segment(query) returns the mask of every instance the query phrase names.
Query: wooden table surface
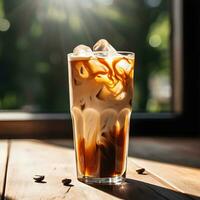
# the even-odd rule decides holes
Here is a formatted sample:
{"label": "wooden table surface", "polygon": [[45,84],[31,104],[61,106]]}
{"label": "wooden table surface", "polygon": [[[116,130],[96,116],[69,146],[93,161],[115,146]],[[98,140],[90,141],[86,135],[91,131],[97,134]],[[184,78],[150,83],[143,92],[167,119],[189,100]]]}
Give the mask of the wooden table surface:
{"label": "wooden table surface", "polygon": [[[75,159],[72,141],[68,140],[0,140],[0,199],[13,200],[54,200],[69,199],[86,200],[129,199],[138,200],[142,199],[151,200],[183,200],[188,200],[195,199],[200,200],[200,139],[184,139],[176,138],[171,139],[149,138],[134,138],[130,140],[129,151],[127,178],[126,182],[121,185],[111,186],[90,186],[77,181],[75,167]],[[43,183],[35,183],[32,177],[37,174],[45,175],[45,179]],[[71,187],[62,185],[63,178],[69,178],[73,180]],[[143,175],[137,174],[136,169],[143,167],[147,172]]]}

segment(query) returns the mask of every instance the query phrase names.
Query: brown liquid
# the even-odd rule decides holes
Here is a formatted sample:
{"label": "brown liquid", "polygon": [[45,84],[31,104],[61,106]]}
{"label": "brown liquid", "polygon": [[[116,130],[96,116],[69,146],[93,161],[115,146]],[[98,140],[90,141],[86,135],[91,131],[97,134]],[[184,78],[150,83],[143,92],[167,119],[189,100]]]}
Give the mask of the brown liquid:
{"label": "brown liquid", "polygon": [[126,162],[129,128],[129,120],[132,107],[131,105],[131,101],[133,94],[133,61],[135,60],[120,56],[112,59],[96,58],[73,60],[69,62],[71,71],[69,72],[70,80],[71,112],[73,119],[74,134],[78,177],[93,177],[100,178],[105,177],[122,176],[126,170]]}
{"label": "brown liquid", "polygon": [[[100,144],[96,144],[96,148],[85,148],[85,141],[83,138],[79,141],[78,142],[78,148],[77,146],[78,154],[78,159],[80,163],[80,170],[85,176],[89,176],[93,175],[98,169],[98,177],[109,177],[123,174],[124,166],[125,162],[126,140],[126,129],[125,131],[123,127],[119,132],[120,133],[116,133],[116,126],[113,131],[109,133],[112,139],[113,140],[107,140],[107,144],[106,145]],[[98,167],[99,163],[100,161],[100,167],[99,165]]]}

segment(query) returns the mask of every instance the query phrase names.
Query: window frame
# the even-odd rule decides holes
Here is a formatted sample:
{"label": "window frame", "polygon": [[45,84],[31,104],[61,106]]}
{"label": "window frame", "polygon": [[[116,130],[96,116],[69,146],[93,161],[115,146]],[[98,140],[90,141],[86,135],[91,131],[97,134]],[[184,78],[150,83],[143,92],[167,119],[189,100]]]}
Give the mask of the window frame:
{"label": "window frame", "polygon": [[[131,119],[131,128],[130,135],[147,136],[189,136],[200,136],[200,104],[200,69],[199,62],[200,60],[198,55],[199,51],[199,38],[200,32],[198,28],[199,20],[198,12],[199,1],[176,0],[171,2],[171,16],[172,32],[171,36],[172,60],[172,86],[173,88],[172,101],[177,103],[172,103],[173,113],[133,113],[133,117]],[[40,114],[4,112],[0,112],[0,138],[61,138],[72,137],[72,128],[70,114],[46,114],[44,113]],[[197,23],[197,27],[193,25]]]}

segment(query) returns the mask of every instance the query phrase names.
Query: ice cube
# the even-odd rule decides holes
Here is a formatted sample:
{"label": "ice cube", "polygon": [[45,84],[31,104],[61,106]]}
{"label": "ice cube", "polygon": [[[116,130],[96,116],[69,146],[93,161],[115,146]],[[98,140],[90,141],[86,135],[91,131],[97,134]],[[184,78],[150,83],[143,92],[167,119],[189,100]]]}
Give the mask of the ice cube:
{"label": "ice cube", "polygon": [[93,54],[92,49],[89,47],[85,45],[81,45],[83,44],[79,45],[76,47],[75,47],[73,51],[74,55],[79,56],[92,56]]}
{"label": "ice cube", "polygon": [[126,92],[122,92],[117,96],[114,98],[119,101],[122,100],[126,97]]}
{"label": "ice cube", "polygon": [[95,60],[91,60],[89,61],[90,71],[91,69],[92,73],[99,74],[104,73],[102,74],[108,73],[109,70],[108,67],[107,67],[101,63],[97,60],[93,59]]}
{"label": "ice cube", "polygon": [[100,41],[99,39],[93,47],[93,50],[96,51],[105,51],[109,53],[110,55],[110,53],[114,54],[118,53],[117,52],[108,41],[104,39],[100,39]]}
{"label": "ice cube", "polygon": [[132,68],[132,65],[128,62],[129,61],[125,59],[121,59],[116,65],[116,69],[121,76],[124,72],[128,75],[130,72]]}
{"label": "ice cube", "polygon": [[109,89],[115,97],[116,96],[117,96],[123,91],[124,87],[122,81],[118,80],[120,81],[117,81],[113,87],[109,87]]}
{"label": "ice cube", "polygon": [[104,100],[109,99],[109,98],[111,94],[109,90],[104,86],[97,94],[96,97],[100,100]]}

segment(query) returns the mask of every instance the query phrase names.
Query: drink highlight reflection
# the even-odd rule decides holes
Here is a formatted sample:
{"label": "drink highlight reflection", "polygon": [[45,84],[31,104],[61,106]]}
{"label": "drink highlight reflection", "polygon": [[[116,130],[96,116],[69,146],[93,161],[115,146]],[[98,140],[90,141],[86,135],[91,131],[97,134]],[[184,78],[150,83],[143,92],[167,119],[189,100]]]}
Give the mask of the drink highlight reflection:
{"label": "drink highlight reflection", "polygon": [[82,45],[75,48],[74,53],[68,55],[69,82],[70,88],[70,107],[73,123],[74,138],[76,155],[77,169],[78,179],[90,183],[114,183],[122,181],[123,177],[125,177],[127,152],[128,148],[129,124],[132,107],[133,85],[134,59],[134,54],[126,52],[116,52],[106,40],[101,40],[93,47],[104,51],[90,51],[89,47]]}

